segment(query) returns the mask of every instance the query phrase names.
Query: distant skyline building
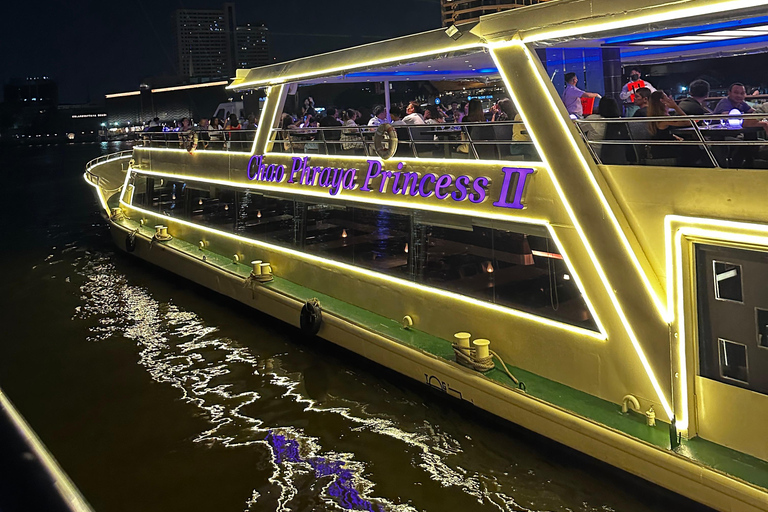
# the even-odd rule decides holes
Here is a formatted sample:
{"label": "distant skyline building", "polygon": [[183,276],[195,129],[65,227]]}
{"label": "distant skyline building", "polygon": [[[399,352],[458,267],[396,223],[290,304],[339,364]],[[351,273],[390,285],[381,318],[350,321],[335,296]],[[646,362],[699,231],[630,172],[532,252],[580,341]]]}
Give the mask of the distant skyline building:
{"label": "distant skyline building", "polygon": [[548,0],[441,0],[441,13],[442,25],[445,27],[450,25],[477,21],[481,16],[519,7],[537,4]]}
{"label": "distant skyline building", "polygon": [[199,81],[228,79],[234,76],[236,68],[249,68],[269,63],[269,36],[267,27],[262,24],[246,24],[239,27],[236,22],[235,7],[233,3],[224,3],[221,10],[211,9],[177,9],[173,19],[176,35],[176,43],[178,70],[180,76]]}
{"label": "distant skyline building", "polygon": [[178,74],[185,77],[207,79],[217,79],[228,78],[234,74],[234,37],[236,24],[234,3],[225,3],[222,10],[204,9],[180,9],[175,12],[174,19],[178,64]]}
{"label": "distant skyline building", "polygon": [[58,84],[53,80],[46,76],[40,77],[28,77],[24,79],[16,78],[12,79],[4,87],[4,101],[9,104],[13,104],[19,107],[27,107],[36,110],[45,110],[58,107]]}
{"label": "distant skyline building", "polygon": [[247,69],[265,65],[270,63],[270,49],[269,32],[266,26],[262,24],[248,24],[236,27],[236,68]]}

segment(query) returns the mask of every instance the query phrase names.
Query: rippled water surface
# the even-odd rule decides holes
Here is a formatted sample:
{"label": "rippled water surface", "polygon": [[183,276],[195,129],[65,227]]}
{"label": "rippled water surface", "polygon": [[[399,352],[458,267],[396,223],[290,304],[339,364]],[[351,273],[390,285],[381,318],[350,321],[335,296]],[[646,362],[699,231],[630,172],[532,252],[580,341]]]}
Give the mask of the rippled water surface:
{"label": "rippled water surface", "polygon": [[321,341],[304,341],[294,329],[115,250],[90,188],[82,180],[83,164],[95,156],[125,148],[107,143],[2,149],[4,179],[0,293],[3,299],[0,351],[0,384],[95,509],[101,511],[289,511],[338,510],[413,511],[609,511],[702,510],[689,502],[467,406],[448,399]]}

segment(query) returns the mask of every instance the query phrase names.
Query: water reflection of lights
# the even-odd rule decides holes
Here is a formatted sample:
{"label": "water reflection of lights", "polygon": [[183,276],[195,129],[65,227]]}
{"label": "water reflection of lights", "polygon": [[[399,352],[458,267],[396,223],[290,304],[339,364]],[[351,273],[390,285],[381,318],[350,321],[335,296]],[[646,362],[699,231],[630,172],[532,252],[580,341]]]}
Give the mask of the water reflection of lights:
{"label": "water reflection of lights", "polygon": [[[456,439],[425,421],[391,420],[386,413],[373,414],[368,411],[369,405],[312,389],[310,370],[300,373],[283,369],[282,357],[263,357],[229,339],[217,336],[218,327],[206,325],[195,313],[185,311],[171,303],[159,303],[144,289],[127,284],[125,278],[117,273],[107,258],[88,262],[83,271],[87,281],[81,288],[84,302],[79,315],[82,319],[98,318],[98,325],[92,329],[92,341],[133,340],[139,348],[139,361],[155,381],[171,385],[181,391],[182,399],[202,409],[212,426],[193,440],[199,443],[220,443],[226,447],[265,446],[275,455],[276,435],[298,449],[302,460],[273,459],[271,483],[279,496],[260,487],[246,503],[246,510],[288,510],[309,494],[318,494],[327,509],[342,510],[344,504],[357,503],[355,510],[415,511],[410,505],[372,496],[376,484],[363,476],[371,473],[371,462],[356,460],[355,454],[324,450],[319,439],[302,428],[288,425],[266,424],[257,409],[275,410],[275,400],[281,400],[279,408],[284,411],[295,409],[302,419],[313,414],[323,414],[327,423],[329,414],[343,419],[338,436],[341,444],[352,443],[366,453],[364,436],[377,436],[394,451],[409,458],[411,467],[423,469],[425,477],[445,488],[452,487],[499,510],[527,510],[507,507],[515,501],[502,492],[494,476],[449,464],[451,457],[462,453],[462,440]],[[307,483],[307,471],[315,474],[315,484]],[[345,433],[353,433],[355,441],[343,439]],[[278,503],[265,503],[276,498]]]}

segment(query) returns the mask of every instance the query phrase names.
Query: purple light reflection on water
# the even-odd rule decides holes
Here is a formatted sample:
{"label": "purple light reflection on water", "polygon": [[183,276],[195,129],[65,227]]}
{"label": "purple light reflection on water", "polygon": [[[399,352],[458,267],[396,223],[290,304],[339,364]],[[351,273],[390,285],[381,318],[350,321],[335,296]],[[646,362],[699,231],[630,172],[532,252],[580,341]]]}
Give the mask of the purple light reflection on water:
{"label": "purple light reflection on water", "polygon": [[339,500],[341,506],[350,510],[360,510],[372,512],[385,512],[378,504],[375,509],[373,504],[360,496],[359,492],[353,487],[353,473],[344,467],[344,461],[332,461],[322,457],[311,457],[305,460],[300,456],[298,442],[270,431],[265,440],[272,446],[276,461],[279,465],[284,462],[307,463],[315,470],[317,479],[335,475],[335,480],[328,488],[329,494]]}

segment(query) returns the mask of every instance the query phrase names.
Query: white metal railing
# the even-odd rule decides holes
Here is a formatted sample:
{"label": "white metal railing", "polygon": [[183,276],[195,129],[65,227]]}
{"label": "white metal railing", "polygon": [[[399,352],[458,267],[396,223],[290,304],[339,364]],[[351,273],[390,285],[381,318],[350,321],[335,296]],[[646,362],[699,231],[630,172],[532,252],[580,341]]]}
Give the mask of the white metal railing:
{"label": "white metal railing", "polygon": [[[575,124],[598,164],[625,165],[671,166],[721,168],[768,168],[768,121],[765,114],[735,114],[712,115],[615,118],[590,118],[574,120]],[[671,124],[668,129],[662,130],[653,129],[659,123]],[[600,136],[598,131],[590,128],[601,125],[604,133]]]}
{"label": "white metal railing", "polygon": [[[93,168],[108,162],[122,159],[131,158],[134,150],[125,150],[119,152],[101,156],[91,160],[86,163],[86,172],[85,170],[86,179],[96,186],[100,186],[100,176],[92,172]],[[118,190],[119,188],[112,190]]]}
{"label": "white metal railing", "polygon": [[[398,139],[396,157],[485,160],[516,160],[537,161],[541,160],[533,143],[529,140],[513,140],[515,129],[524,134],[526,128],[522,121],[505,121],[499,122],[412,124],[394,125]],[[377,155],[372,138],[378,127],[373,126],[344,125],[329,127],[309,127],[285,129],[277,128],[271,131],[272,152],[281,152],[332,155],[352,155],[372,157]]]}

